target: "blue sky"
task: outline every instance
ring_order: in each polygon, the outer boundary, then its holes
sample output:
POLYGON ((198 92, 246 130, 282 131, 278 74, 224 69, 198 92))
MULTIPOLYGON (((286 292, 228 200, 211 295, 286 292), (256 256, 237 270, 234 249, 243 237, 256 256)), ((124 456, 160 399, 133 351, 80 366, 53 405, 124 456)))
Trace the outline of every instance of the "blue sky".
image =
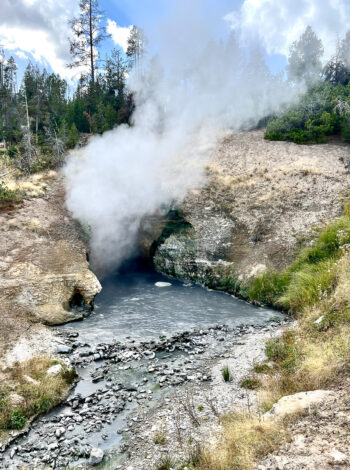
MULTIPOLYGON (((148 0, 100 0, 101 7, 105 12, 106 18, 114 33, 113 40, 106 41, 101 52, 102 57, 113 47, 120 46, 118 38, 123 37, 125 41, 126 28, 133 24, 143 26, 151 37, 152 48, 156 48, 164 33, 164 28, 171 26, 173 41, 190 38, 190 29, 202 22, 208 30, 208 39, 226 38, 233 27, 242 41, 254 41, 266 50, 266 61, 272 72, 278 72, 285 67, 289 44, 298 38, 309 23, 324 42, 326 59, 333 53, 337 37, 344 35, 350 24, 350 0, 148 0), (175 19, 179 9, 183 10, 179 20, 175 19)), ((72 72, 64 66, 70 61, 68 45, 69 28, 67 22, 78 10, 78 0, 1 0, 0 33, 0 43, 5 45, 7 56, 13 55, 18 63, 20 76, 28 60, 35 62, 65 76, 68 80, 73 78, 72 72)))

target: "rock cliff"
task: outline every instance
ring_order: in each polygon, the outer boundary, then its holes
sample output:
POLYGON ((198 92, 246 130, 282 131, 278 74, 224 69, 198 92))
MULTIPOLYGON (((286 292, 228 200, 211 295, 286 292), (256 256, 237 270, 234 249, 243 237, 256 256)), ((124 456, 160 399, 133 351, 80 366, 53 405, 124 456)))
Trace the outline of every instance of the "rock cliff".
POLYGON ((31 184, 34 189, 40 187, 40 193, 37 197, 27 196, 17 209, 0 212, 0 277, 1 281, 0 302, 1 318, 0 341, 0 352, 4 351, 25 334, 34 329, 37 323, 54 325, 81 318, 84 308, 91 308, 95 296, 101 289, 99 281, 90 270, 81 227, 71 218, 65 208, 63 183, 55 173, 37 175, 31 184))
POLYGON ((179 206, 188 225, 186 229, 170 232, 168 237, 160 242, 155 250, 154 263, 158 271, 181 278, 187 278, 198 281, 205 281, 217 275, 218 269, 229 269, 231 275, 240 280, 249 278, 267 269, 279 269, 286 265, 297 248, 313 230, 338 216, 342 210, 342 202, 349 196, 350 186, 349 174, 344 164, 348 158, 348 146, 335 142, 319 145, 298 145, 286 142, 272 142, 264 140, 262 130, 232 134, 226 137, 218 147, 207 166, 207 184, 202 188, 193 190, 179 206))

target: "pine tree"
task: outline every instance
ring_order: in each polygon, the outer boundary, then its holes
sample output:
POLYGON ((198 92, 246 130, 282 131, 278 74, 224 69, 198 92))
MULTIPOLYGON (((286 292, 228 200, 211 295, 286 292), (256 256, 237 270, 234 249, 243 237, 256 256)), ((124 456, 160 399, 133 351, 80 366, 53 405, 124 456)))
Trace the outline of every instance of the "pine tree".
POLYGON ((71 149, 75 147, 78 143, 79 141, 79 133, 75 123, 73 123, 69 131, 68 135, 67 142, 66 141, 67 148, 71 149))
POLYGON ((349 82, 350 77, 342 52, 340 43, 338 42, 335 55, 329 60, 324 69, 324 77, 326 81, 328 81, 334 85, 340 84, 345 85, 349 82))
POLYGON ((310 26, 307 26, 306 30, 301 36, 299 40, 294 42, 290 48, 290 54, 288 60, 288 77, 291 82, 300 82, 304 81, 308 86, 320 79, 322 70, 322 64, 321 60, 324 51, 322 42, 315 34, 310 26))
POLYGON ((80 0, 79 6, 80 8, 80 13, 77 18, 73 18, 70 22, 74 37, 70 42, 70 52, 74 60, 71 64, 67 65, 71 68, 76 67, 88 67, 90 70, 90 75, 92 84, 93 86, 95 82, 96 62, 98 58, 98 49, 102 41, 109 36, 106 32, 105 27, 101 26, 102 12, 99 8, 99 0, 80 0))
POLYGON ((142 29, 136 26, 132 26, 128 40, 128 45, 126 55, 130 58, 131 66, 136 68, 139 73, 142 69, 142 60, 145 50, 145 37, 144 33, 142 29))
POLYGON ((127 65, 119 49, 112 49, 111 57, 107 59, 106 63, 105 72, 105 81, 107 89, 107 92, 110 97, 118 97, 121 104, 124 98, 126 82, 126 77, 127 65))

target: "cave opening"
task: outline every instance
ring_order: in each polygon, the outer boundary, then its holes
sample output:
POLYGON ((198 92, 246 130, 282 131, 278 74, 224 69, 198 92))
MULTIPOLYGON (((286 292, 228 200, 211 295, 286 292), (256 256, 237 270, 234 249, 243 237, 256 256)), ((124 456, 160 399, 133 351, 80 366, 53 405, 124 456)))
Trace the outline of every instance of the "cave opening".
POLYGON ((69 302, 69 306, 71 310, 72 309, 85 306, 85 302, 84 298, 80 292, 76 291, 71 298, 69 302))

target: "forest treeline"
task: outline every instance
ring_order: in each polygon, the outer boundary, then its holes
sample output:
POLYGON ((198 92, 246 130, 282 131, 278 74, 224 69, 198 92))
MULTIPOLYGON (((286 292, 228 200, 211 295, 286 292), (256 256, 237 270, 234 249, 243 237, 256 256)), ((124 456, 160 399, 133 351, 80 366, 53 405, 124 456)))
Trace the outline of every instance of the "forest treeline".
POLYGON ((100 60, 98 50, 102 42, 108 35, 102 25, 103 12, 99 11, 98 0, 80 0, 80 16, 71 20, 72 36, 70 47, 72 62, 66 67, 82 69, 74 95, 69 95, 67 81, 56 74, 40 68, 35 64, 29 62, 26 68, 20 85, 17 90, 17 64, 11 55, 7 60, 4 50, 0 56, 0 146, 0 153, 8 155, 16 166, 27 173, 33 172, 56 166, 62 159, 67 150, 75 147, 83 134, 101 133, 123 123, 129 124, 134 105, 132 95, 126 85, 127 75, 133 67, 138 67, 143 50, 143 35, 141 30, 134 25, 131 29, 126 55, 119 49, 113 49, 105 60, 100 60))
MULTIPOLYGON (((108 35, 103 25, 103 13, 99 8, 98 0, 80 0, 80 14, 69 22, 73 33, 70 42, 71 62, 66 66, 80 69, 80 77, 73 95, 68 93, 68 83, 56 73, 50 73, 29 61, 19 87, 16 79, 17 65, 12 56, 8 58, 0 54, 0 152, 9 157, 15 166, 27 173, 57 166, 63 159, 66 152, 84 140, 84 134, 100 134, 121 124, 130 124, 134 106, 132 93, 127 89, 127 77, 132 69, 142 70, 142 59, 145 47, 145 40, 142 29, 132 26, 125 55, 120 49, 115 49, 102 61, 98 50, 108 35)), ((299 87, 302 82, 308 91, 300 97, 298 103, 288 107, 277 115, 266 118, 267 126, 265 137, 274 140, 290 140, 298 143, 311 142, 322 142, 331 134, 341 134, 346 141, 350 141, 350 30, 343 40, 338 42, 334 57, 324 66, 322 62, 323 50, 322 42, 308 25, 301 38, 290 46, 286 78, 292 87, 299 87)))

